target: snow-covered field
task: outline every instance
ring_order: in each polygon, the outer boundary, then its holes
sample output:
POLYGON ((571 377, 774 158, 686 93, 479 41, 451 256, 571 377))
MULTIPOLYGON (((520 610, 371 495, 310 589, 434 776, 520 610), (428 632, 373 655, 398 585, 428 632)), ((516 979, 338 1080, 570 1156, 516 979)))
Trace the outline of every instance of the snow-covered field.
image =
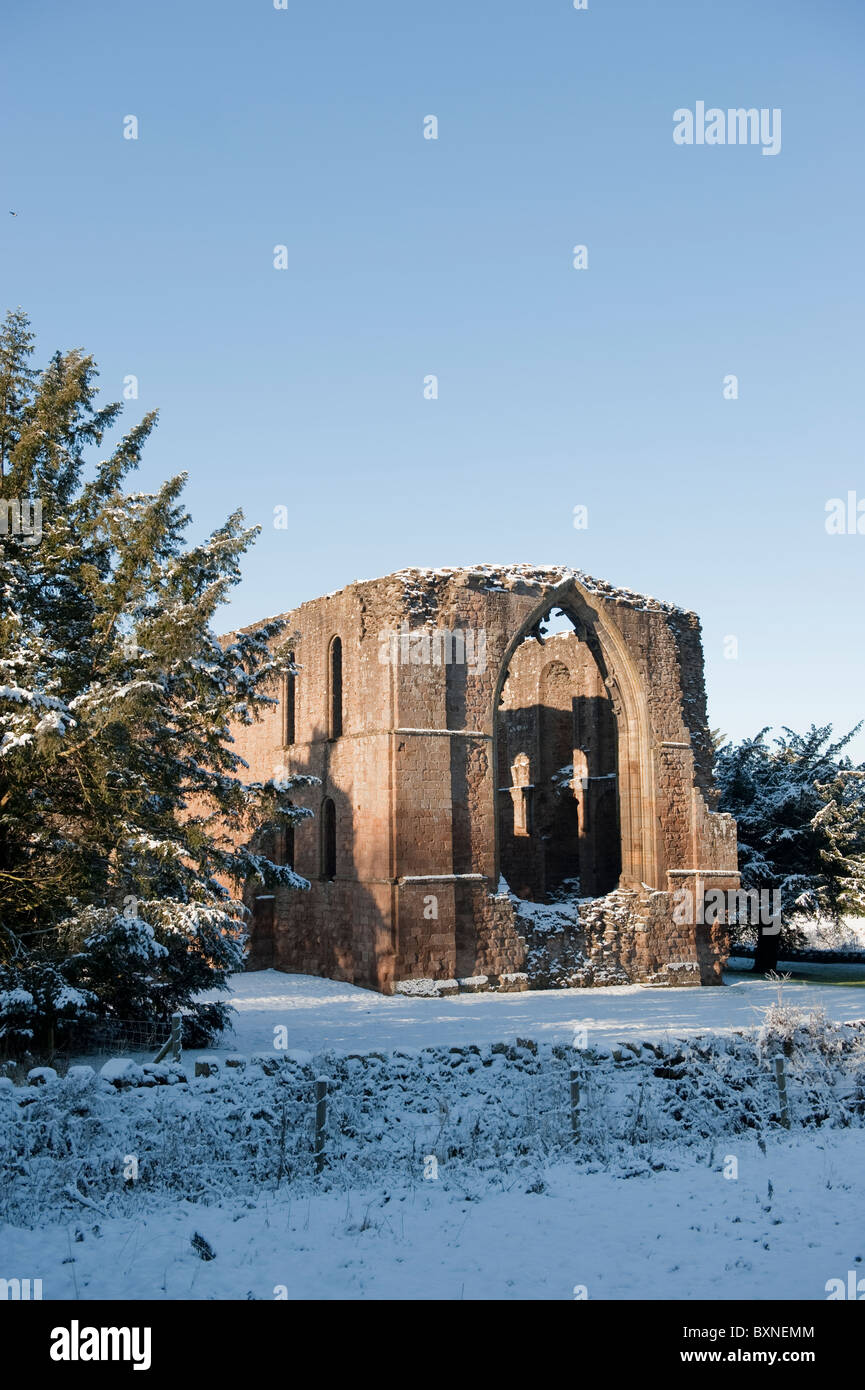
POLYGON ((784 1004, 803 1011, 789 1064, 792 1130, 780 1129, 774 1073, 763 1036, 754 1031, 778 1000, 778 985, 731 970, 726 988, 666 990, 628 987, 428 998, 386 997, 337 982, 265 971, 234 976, 235 1032, 222 1040, 218 1075, 116 1091, 107 1080, 79 1076, 4 1095, 13 1122, 4 1162, 7 1223, 0 1223, 0 1277, 41 1278, 45 1299, 574 1299, 754 1299, 825 1299, 827 1282, 865 1273, 865 1036, 862 1029, 825 1029, 818 1014, 841 1023, 865 1017, 864 968, 808 966, 809 981, 783 985, 784 1004), (322 1069, 331 1077, 327 1170, 317 1179, 312 1160, 313 1080, 322 1069), (568 1103, 569 1047, 584 1028, 588 1044, 579 1146, 573 1147, 568 1103), (191 1243, 196 1232, 212 1247, 213 1259, 201 1259, 191 1243), (138 1179, 123 1181, 130 1156, 141 1162, 138 1179), (518 1038, 535 1040, 539 1049, 501 1046, 518 1038), (248 1059, 242 1068, 223 1065, 232 1052, 248 1059))
POLYGON ((865 949, 865 918, 857 917, 849 917, 841 920, 838 925, 817 921, 812 921, 804 925, 804 932, 808 946, 817 949, 833 950, 844 949, 865 949))
POLYGON ((201 1208, 178 1200, 137 1219, 102 1220, 86 1213, 40 1231, 2 1230, 3 1267, 44 1279, 44 1297, 66 1299, 426 1299, 571 1300, 578 1284, 590 1299, 825 1300, 827 1280, 865 1272, 865 1149, 862 1130, 777 1140, 762 1154, 753 1139, 716 1152, 714 1166, 688 1155, 669 1156, 678 1168, 625 1179, 608 1172, 576 1173, 563 1162, 545 1171, 543 1192, 526 1192, 526 1183, 470 1201, 430 1183, 410 1191, 380 1189, 293 1197, 289 1192, 249 1205, 201 1208), (190 1243, 195 1231, 204 1236, 216 1254, 210 1262, 198 1259, 190 1243), (739 1178, 728 1181, 720 1171, 726 1151, 739 1157, 739 1178))
MULTIPOLYGON (((231 1002, 237 1011, 233 1033, 224 1035, 217 1053, 271 1051, 274 1045, 274 1028, 285 1028, 284 1046, 318 1052, 329 1049, 356 1051, 508 1041, 522 1035, 540 1042, 571 1042, 576 1028, 586 1028, 590 1042, 612 1042, 686 1036, 703 1031, 722 1031, 759 1025, 764 1008, 777 1001, 777 986, 743 972, 729 971, 725 988, 654 989, 636 985, 587 990, 529 991, 517 994, 463 994, 442 999, 390 996, 325 979, 266 970, 232 976, 231 1002)), ((865 966, 801 967, 797 969, 817 979, 823 970, 827 984, 793 983, 784 986, 784 997, 802 1008, 824 1007, 828 1018, 842 1022, 865 1016, 865 987, 865 966)))

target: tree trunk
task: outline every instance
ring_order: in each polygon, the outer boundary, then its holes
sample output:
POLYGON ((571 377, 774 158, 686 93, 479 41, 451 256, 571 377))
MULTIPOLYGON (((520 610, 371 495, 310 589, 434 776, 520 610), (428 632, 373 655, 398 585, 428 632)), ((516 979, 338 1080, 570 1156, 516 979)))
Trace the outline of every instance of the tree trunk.
POLYGON ((766 928, 760 927, 757 941, 753 972, 763 974, 777 970, 781 940, 781 933, 777 932, 773 934, 767 933, 766 928))

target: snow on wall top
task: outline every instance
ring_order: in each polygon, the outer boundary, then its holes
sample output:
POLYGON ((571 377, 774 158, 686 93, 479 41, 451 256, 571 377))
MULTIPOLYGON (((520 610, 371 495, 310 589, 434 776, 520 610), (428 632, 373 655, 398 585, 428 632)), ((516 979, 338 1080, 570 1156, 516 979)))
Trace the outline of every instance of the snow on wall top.
POLYGON ((527 564, 495 565, 490 564, 480 564, 466 567, 410 568, 401 570, 386 578, 401 581, 407 589, 421 583, 434 586, 438 581, 448 582, 455 579, 489 592, 529 592, 559 586, 568 581, 574 581, 587 591, 640 610, 670 613, 686 611, 679 607, 590 576, 583 571, 560 565, 535 566, 527 564))
MULTIPOLYGON (((423 567, 409 567, 375 579, 359 580, 322 596, 325 600, 335 598, 349 590, 387 583, 402 585, 408 597, 420 600, 431 598, 431 592, 454 581, 482 591, 530 593, 536 591, 541 595, 544 590, 573 580, 587 592, 640 611, 689 615, 683 608, 588 575, 583 571, 560 565, 537 566, 526 564, 497 565, 484 563, 472 566, 427 568, 423 567)), ((240 631, 252 630, 270 619, 261 619, 240 631)), ((274 616, 286 617, 297 608, 274 616)))

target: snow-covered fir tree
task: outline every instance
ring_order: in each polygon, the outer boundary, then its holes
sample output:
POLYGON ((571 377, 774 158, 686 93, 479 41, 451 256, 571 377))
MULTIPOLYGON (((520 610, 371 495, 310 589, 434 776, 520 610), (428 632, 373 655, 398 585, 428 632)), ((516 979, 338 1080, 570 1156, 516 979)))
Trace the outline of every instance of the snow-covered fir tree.
POLYGON ((719 809, 730 812, 737 820, 739 868, 744 889, 770 890, 779 894, 781 933, 740 926, 740 940, 756 940, 755 971, 774 970, 783 949, 803 942, 797 925, 812 917, 838 923, 846 916, 865 915, 865 764, 855 765, 843 751, 861 726, 832 742, 832 726, 812 727, 802 735, 785 728, 770 744, 767 740, 768 728, 736 745, 727 743, 716 752, 716 779, 720 794, 719 809))
POLYGON ((180 500, 186 475, 173 477, 154 493, 123 490, 156 420, 149 414, 93 463, 87 458, 116 426, 121 405, 97 406, 95 363, 78 350, 55 355, 40 374, 29 367, 33 343, 26 315, 9 313, 0 332, 0 498, 6 528, 0 538, 0 1047, 42 1046, 52 1031, 89 1017, 162 1018, 183 1007, 192 1042, 212 1037, 226 1018, 226 1005, 195 1003, 195 992, 220 985, 242 964, 244 912, 237 891, 252 877, 268 887, 305 888, 307 882, 263 852, 267 836, 311 813, 294 805, 291 792, 310 777, 248 783, 228 732, 230 719, 251 724, 273 700, 279 675, 292 668, 278 619, 220 645, 211 626, 259 529, 247 527, 239 510, 200 545, 183 541, 190 518, 180 500))

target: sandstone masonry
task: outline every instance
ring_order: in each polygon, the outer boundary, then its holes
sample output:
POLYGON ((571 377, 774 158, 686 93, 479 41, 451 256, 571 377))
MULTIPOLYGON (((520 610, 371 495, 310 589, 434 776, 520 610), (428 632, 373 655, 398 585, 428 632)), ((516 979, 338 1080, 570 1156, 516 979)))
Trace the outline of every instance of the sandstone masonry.
POLYGON ((586 963, 579 982, 719 983, 728 945, 723 928, 674 923, 672 897, 676 889, 737 888, 735 822, 715 811, 699 623, 696 615, 560 567, 483 567, 408 571, 353 585, 285 614, 300 672, 277 690, 278 702, 258 725, 232 730, 253 777, 270 778, 279 767, 321 780, 296 797, 316 815, 298 826, 285 855, 310 883, 310 892, 247 893, 252 916, 250 965, 327 976, 391 992, 399 982, 464 980, 467 988, 519 988, 528 949, 516 898, 544 903, 571 887, 582 900, 575 946, 586 963), (557 610, 569 619, 569 630, 545 636, 543 620, 557 610))

